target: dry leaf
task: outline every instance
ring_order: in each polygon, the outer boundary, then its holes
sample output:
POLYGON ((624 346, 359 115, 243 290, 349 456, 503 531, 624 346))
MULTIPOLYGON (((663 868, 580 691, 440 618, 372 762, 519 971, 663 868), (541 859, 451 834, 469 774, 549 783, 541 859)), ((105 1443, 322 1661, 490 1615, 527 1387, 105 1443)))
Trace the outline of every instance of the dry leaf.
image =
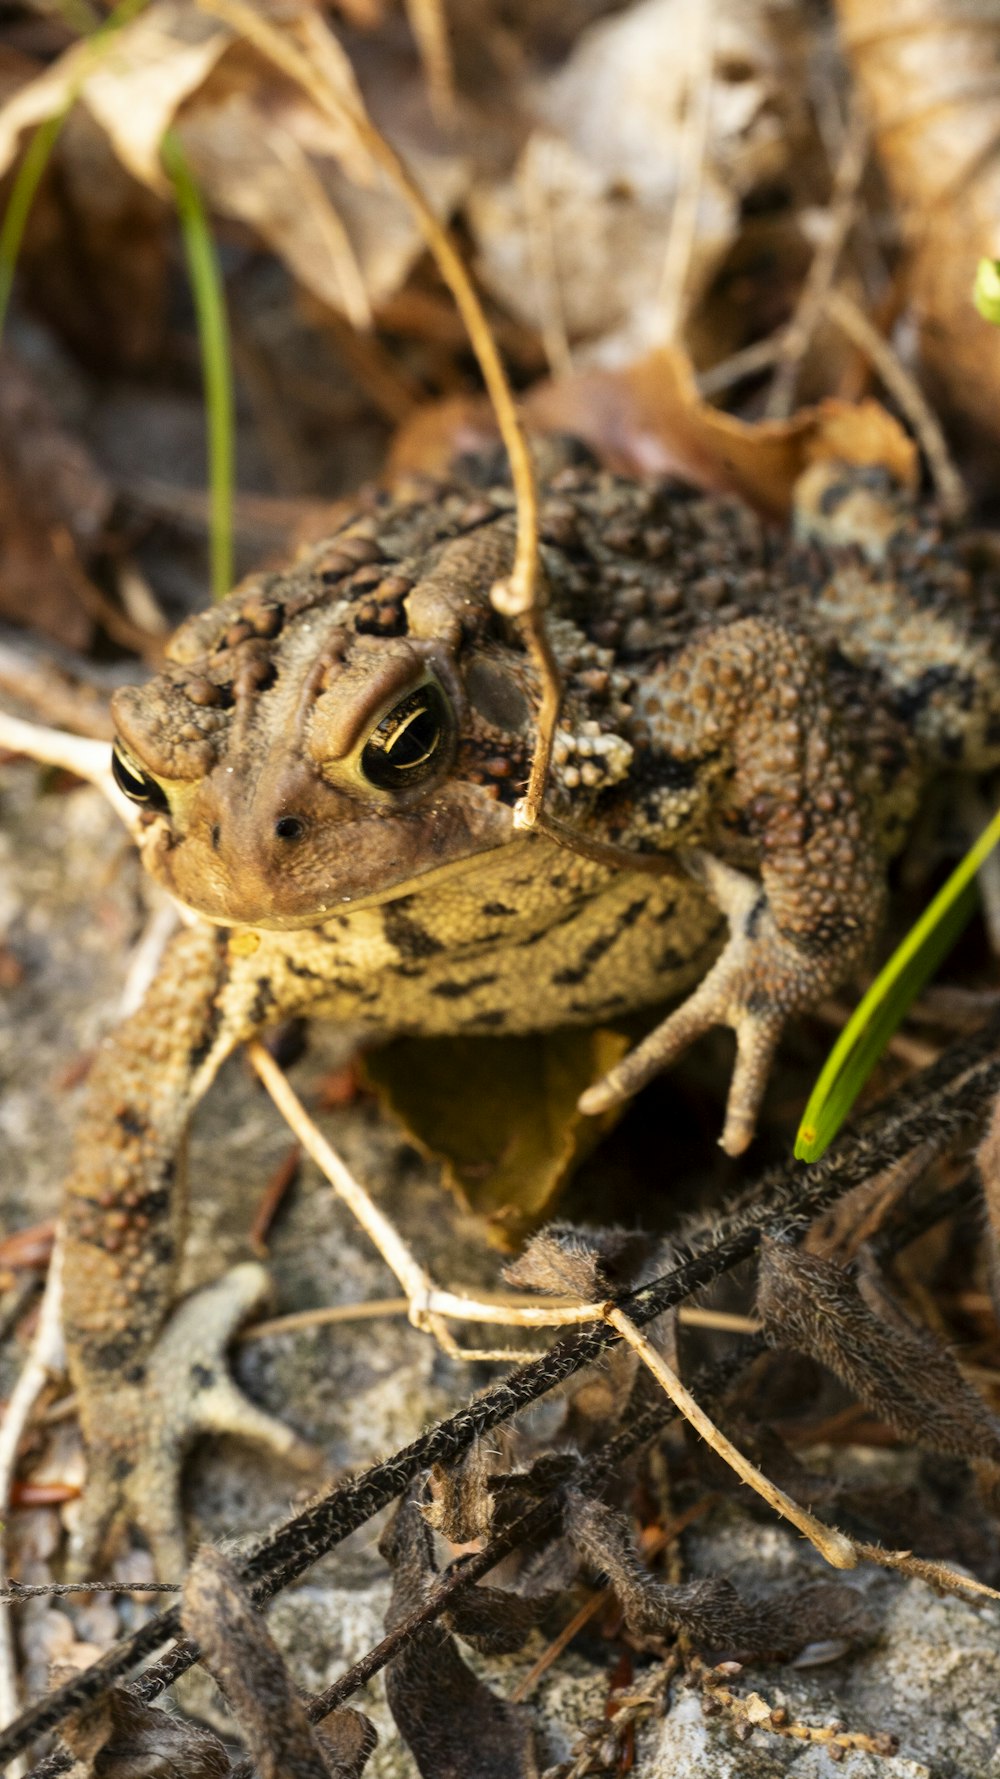
POLYGON ((213 1734, 165 1711, 140 1702, 123 1688, 113 1687, 91 1707, 81 1711, 62 1725, 61 1735, 82 1767, 74 1765, 74 1775, 85 1771, 86 1779, 175 1779, 183 1773, 185 1779, 224 1779, 232 1770, 224 1747, 213 1734))
POLYGON ((990 440, 995 439, 1000 401, 1000 332, 974 310, 971 294, 979 257, 1000 257, 1000 91, 995 74, 1000 60, 1000 0, 868 0, 837 0, 842 41, 872 121, 878 155, 897 205, 907 246, 906 285, 917 325, 920 362, 934 397, 990 440))
POLYGON ((712 1578, 680 1584, 663 1583, 645 1567, 623 1515, 578 1492, 570 1492, 566 1518, 567 1532, 588 1569, 605 1576, 621 1607, 630 1631, 637 1638, 659 1640, 673 1632, 684 1632, 703 1647, 729 1650, 743 1659, 782 1659, 818 1640, 836 1639, 849 1646, 871 1638, 872 1622, 859 1592, 845 1584, 821 1582, 786 1590, 760 1601, 746 1601, 726 1578, 712 1578))
POLYGON ((311 1725, 281 1656, 259 1614, 252 1608, 231 1563, 218 1550, 205 1546, 198 1553, 185 1582, 182 1613, 185 1632, 200 1644, 204 1663, 222 1691, 245 1738, 258 1779, 358 1779, 378 1739, 370 1722, 355 1710, 332 1711, 319 1730, 311 1725))
MULTIPOLYGON (((538 1779, 530 1717, 525 1709, 493 1694, 464 1663, 452 1637, 440 1623, 415 1629, 386 1668, 386 1691, 394 1719, 425 1779, 507 1779, 538 1779)), ((379 1546, 393 1570, 393 1593, 385 1628, 393 1629, 421 1605, 436 1579, 429 1532, 411 1495, 405 1496, 379 1546)))
POLYGON ((618 1032, 568 1029, 521 1038, 449 1037, 398 1041, 366 1057, 367 1074, 420 1148, 443 1161, 447 1185, 478 1214, 492 1218, 494 1229, 508 1243, 539 1220, 572 1170, 609 1127, 608 1120, 586 1118, 576 1110, 579 1094, 623 1056, 630 1041, 618 1032))
POLYGON ((709 45, 698 41, 703 0, 638 0, 581 32, 564 63, 519 94, 534 125, 510 176, 477 181, 467 210, 478 249, 477 268, 486 287, 512 313, 550 339, 554 332, 607 364, 639 355, 666 337, 664 289, 668 239, 678 193, 698 179, 694 228, 684 282, 687 303, 695 302, 738 235, 743 202, 750 194, 794 187, 808 163, 811 132, 804 88, 805 35, 798 6, 777 0, 714 0, 709 45), (705 51, 712 68, 705 149, 700 166, 691 166, 691 139, 704 82, 705 51))
POLYGON ((796 1248, 787 1242, 766 1238, 762 1241, 757 1307, 767 1339, 774 1345, 788 1345, 826 1365, 889 1426, 930 1450, 1000 1463, 1000 1423, 970 1384, 965 1381, 950 1354, 925 1331, 912 1326, 898 1312, 892 1321, 876 1315, 863 1299, 850 1272, 834 1262, 796 1248))

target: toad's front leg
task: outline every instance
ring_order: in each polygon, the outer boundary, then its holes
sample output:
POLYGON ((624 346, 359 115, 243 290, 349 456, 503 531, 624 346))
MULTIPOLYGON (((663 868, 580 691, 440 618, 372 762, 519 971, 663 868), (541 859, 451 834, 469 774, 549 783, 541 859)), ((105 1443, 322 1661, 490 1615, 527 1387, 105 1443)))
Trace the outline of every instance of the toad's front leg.
POLYGON ((297 1461, 311 1461, 309 1447, 239 1394, 224 1369, 224 1348, 235 1327, 262 1295, 263 1269, 246 1264, 173 1310, 187 1218, 182 1149, 189 1115, 229 1051, 257 1028, 252 1009, 259 985, 245 959, 233 964, 226 932, 198 926, 175 937, 142 1007, 103 1045, 90 1080, 65 1197, 65 1330, 71 1375, 78 1390, 89 1468, 80 1520, 71 1551, 71 1573, 79 1578, 91 1568, 113 1526, 124 1518, 139 1526, 149 1539, 160 1575, 175 1579, 182 1571, 186 1554, 180 1513, 179 1472, 185 1449, 199 1432, 213 1429, 244 1434, 297 1461))
POLYGON ((857 790, 858 765, 827 696, 822 661, 807 638, 777 622, 748 618, 694 642, 660 675, 651 676, 648 691, 652 771, 658 753, 663 765, 663 812, 668 833, 686 820, 714 847, 754 858, 759 882, 705 851, 689 855, 690 866, 729 921, 731 935, 716 963, 693 994, 613 1070, 581 1098, 581 1109, 595 1113, 628 1097, 714 1024, 730 1024, 737 1036, 737 1057, 729 1093, 722 1147, 739 1155, 750 1141, 777 1041, 789 1015, 813 1005, 840 984, 864 956, 878 924, 884 903, 885 868, 877 847, 874 818, 857 790))

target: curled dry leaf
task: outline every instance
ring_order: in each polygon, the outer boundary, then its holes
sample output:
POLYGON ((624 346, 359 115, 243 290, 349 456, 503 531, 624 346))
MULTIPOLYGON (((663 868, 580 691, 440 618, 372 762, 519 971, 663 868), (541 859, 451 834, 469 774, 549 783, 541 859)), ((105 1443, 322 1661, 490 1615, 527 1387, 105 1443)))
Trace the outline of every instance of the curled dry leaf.
POLYGON ((971 294, 979 257, 1000 255, 1000 19, 1000 0, 904 0, 837 0, 842 41, 872 121, 877 152, 899 210, 907 244, 906 285, 917 325, 920 361, 934 397, 990 440, 995 439, 1000 391, 1000 332, 974 311, 971 294))
POLYGON ((781 1592, 761 1601, 748 1601, 723 1577, 678 1584, 662 1583, 645 1567, 622 1515, 575 1491, 568 1498, 566 1529, 587 1568, 605 1576, 619 1603, 630 1631, 637 1638, 658 1640, 674 1632, 684 1632, 704 1647, 728 1650, 741 1659, 777 1659, 790 1656, 814 1641, 837 1641, 849 1646, 871 1638, 872 1625, 859 1592, 844 1584, 822 1582, 781 1592))
POLYGON ((311 1726, 279 1652, 260 1617, 251 1606, 229 1561, 217 1549, 202 1547, 185 1582, 182 1613, 185 1632, 201 1645, 204 1661, 233 1711, 260 1779, 358 1779, 376 1742, 374 1727, 358 1711, 346 1710, 331 1712, 320 1731, 311 1726))
POLYGON ((787 1242, 766 1238, 762 1241, 757 1307, 768 1342, 791 1347, 829 1367, 870 1408, 899 1433, 930 1450, 1000 1463, 1000 1423, 960 1372, 951 1355, 925 1332, 908 1324, 900 1313, 890 1322, 875 1314, 863 1299, 851 1274, 837 1263, 797 1249, 787 1242))
MULTIPOLYGON (((412 1752, 423 1779, 493 1779, 538 1779, 532 1732, 527 1712, 492 1693, 462 1660, 452 1636, 438 1623, 416 1628, 386 1669, 387 1696, 396 1725, 412 1752)), ((393 1629, 422 1603, 435 1578, 429 1531, 411 1494, 405 1496, 379 1546, 393 1571, 393 1593, 386 1619, 387 1629, 393 1629)))
POLYGON ((585 1302, 594 1302, 606 1297, 625 1279, 631 1280, 635 1262, 650 1249, 650 1240, 637 1232, 620 1229, 580 1229, 568 1223, 555 1222, 549 1224, 530 1239, 521 1255, 502 1269, 506 1282, 520 1289, 576 1297, 585 1302))

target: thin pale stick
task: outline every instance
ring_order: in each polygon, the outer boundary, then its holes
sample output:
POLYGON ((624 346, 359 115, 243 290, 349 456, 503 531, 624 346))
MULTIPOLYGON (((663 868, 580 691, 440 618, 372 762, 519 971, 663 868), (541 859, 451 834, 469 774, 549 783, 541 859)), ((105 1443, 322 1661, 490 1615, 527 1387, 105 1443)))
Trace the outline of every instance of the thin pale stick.
POLYGON ((699 393, 706 398, 714 397, 744 378, 770 368, 781 355, 784 336, 784 329, 739 350, 717 364, 698 374, 696 380, 699 393))
POLYGON ((869 359, 887 390, 897 401, 915 431, 928 464, 938 497, 949 516, 961 517, 967 509, 968 498, 963 481, 951 457, 941 426, 918 384, 905 367, 889 343, 855 302, 841 290, 830 290, 825 296, 825 309, 830 318, 869 359))
POLYGON ((406 1292, 409 1302, 409 1316, 414 1325, 434 1332, 447 1352, 459 1356, 453 1338, 429 1307, 433 1286, 429 1276, 414 1258, 396 1230, 313 1123, 276 1062, 263 1045, 256 1040, 246 1046, 250 1062, 278 1109, 377 1249, 406 1292))
POLYGON ((573 363, 561 297, 550 202, 540 176, 539 160, 545 167, 553 152, 551 141, 537 135, 532 144, 532 151, 524 156, 518 176, 518 184, 526 220, 526 238, 539 314, 542 343, 550 372, 557 378, 572 375, 573 363))
POLYGON ((785 419, 791 411, 798 372, 827 304, 834 275, 855 217, 858 190, 868 155, 869 133, 862 113, 858 109, 851 118, 837 169, 828 213, 829 228, 814 255, 793 315, 783 332, 778 365, 764 412, 767 419, 785 419))
POLYGON ((23 720, 0 710, 0 746, 38 761, 65 770, 94 785, 104 794, 126 827, 134 834, 138 831, 138 815, 135 809, 116 787, 111 771, 108 743, 23 720))
POLYGON ((447 18, 443 0, 404 0, 406 15, 417 46, 427 84, 431 110, 438 124, 447 125, 454 122, 456 107, 454 72, 447 18))
POLYGON ((687 14, 680 25, 687 48, 684 119, 677 161, 677 188, 671 215, 659 295, 662 337, 668 343, 681 336, 685 315, 685 300, 697 231, 697 219, 709 133, 713 84, 712 80, 715 36, 715 0, 688 0, 687 14))
MULTIPOLYGON (((0 1428, 0 1576, 8 1573, 6 1543, 3 1527, 13 1483, 19 1446, 41 1392, 64 1364, 61 1324, 63 1249, 58 1237, 53 1251, 35 1335, 24 1366, 11 1393, 0 1428)), ((21 1708, 17 1675, 17 1659, 13 1627, 7 1601, 0 1596, 0 1729, 15 1721, 21 1708)), ((10 1770, 10 1779, 19 1779, 27 1767, 20 1759, 10 1770)))
MULTIPOLYGON (((523 1303, 515 1299, 476 1298, 442 1292, 435 1288, 430 1292, 429 1305, 436 1313, 459 1317, 458 1305, 462 1306, 461 1319, 513 1327, 559 1327, 597 1318, 603 1307, 596 1303, 538 1304, 537 1300, 523 1303)), ((360 1320, 408 1315, 411 1303, 403 1296, 321 1307, 263 1320, 243 1329, 237 1338, 246 1341, 360 1320)), ((743 1314, 682 1305, 678 1312, 680 1321, 687 1325, 740 1334, 754 1334, 760 1331, 759 1321, 743 1314)), ((517 1351, 517 1359, 523 1359, 524 1351, 517 1351)))
POLYGON ((744 1483, 754 1490, 780 1515, 794 1524, 832 1566, 842 1570, 855 1567, 858 1559, 853 1542, 841 1533, 824 1525, 773 1484, 722 1434, 650 1342, 625 1313, 611 1303, 604 1307, 605 1318, 622 1336, 651 1372, 674 1404, 706 1442, 736 1473, 744 1483))
POLYGON ((982 1597, 1000 1600, 999 1591, 938 1561, 918 1557, 909 1551, 886 1550, 880 1546, 858 1541, 855 1545, 858 1558, 925 1582, 929 1586, 947 1591, 966 1599, 982 1597))

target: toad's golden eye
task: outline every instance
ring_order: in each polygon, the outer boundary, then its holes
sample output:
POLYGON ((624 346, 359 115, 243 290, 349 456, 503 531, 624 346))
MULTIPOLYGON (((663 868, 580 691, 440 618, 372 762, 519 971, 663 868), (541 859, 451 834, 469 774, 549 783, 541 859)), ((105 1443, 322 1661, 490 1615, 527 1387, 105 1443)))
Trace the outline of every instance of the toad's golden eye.
POLYGON ((141 769, 116 740, 112 752, 112 774, 116 783, 125 796, 137 804, 161 812, 166 812, 168 808, 167 798, 160 784, 141 769))
POLYGON ((437 684, 426 683, 406 695, 383 717, 369 738, 361 755, 361 770, 370 783, 382 789, 405 789, 421 782, 433 770, 450 731, 450 716, 445 698, 437 684))

